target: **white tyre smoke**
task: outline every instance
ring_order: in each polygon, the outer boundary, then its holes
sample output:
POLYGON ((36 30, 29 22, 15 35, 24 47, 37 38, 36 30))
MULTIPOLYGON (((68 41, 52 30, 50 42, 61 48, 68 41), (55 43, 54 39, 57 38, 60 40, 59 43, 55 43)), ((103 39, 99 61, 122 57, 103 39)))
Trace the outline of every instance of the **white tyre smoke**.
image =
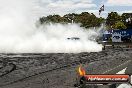
POLYGON ((36 28, 34 23, 36 22, 33 20, 39 19, 39 10, 37 10, 39 6, 36 6, 40 4, 36 4, 37 0, 4 0, 6 1, 0 0, 0 53, 70 53, 89 52, 97 52, 102 50, 102 45, 100 45, 95 42, 90 40, 89 38, 94 35, 95 35, 99 34, 94 31, 90 31, 92 30, 87 31, 79 26, 80 25, 74 24, 63 25, 61 24, 54 24, 44 25, 44 26, 40 28, 36 28), (71 37, 78 37, 81 39, 79 40, 69 40, 66 38, 70 38, 71 37))

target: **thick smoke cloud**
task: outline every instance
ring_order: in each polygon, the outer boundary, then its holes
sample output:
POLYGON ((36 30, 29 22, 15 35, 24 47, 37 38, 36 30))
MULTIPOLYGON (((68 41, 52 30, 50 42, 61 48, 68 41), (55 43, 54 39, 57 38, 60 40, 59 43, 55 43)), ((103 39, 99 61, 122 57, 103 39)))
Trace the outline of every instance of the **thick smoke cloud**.
POLYGON ((89 30, 89 31, 84 30, 84 29, 79 27, 79 25, 75 24, 62 25, 60 24, 54 24, 44 25, 43 27, 37 28, 35 26, 35 22, 39 17, 41 12, 39 9, 38 3, 37 0, 4 0, 6 1, 0 0, 0 53, 70 53, 89 52, 94 52, 101 51, 102 46, 93 41, 89 40, 88 40, 91 36, 99 34, 94 31, 89 30), (68 37, 78 37, 81 39, 79 40, 67 40, 68 37))

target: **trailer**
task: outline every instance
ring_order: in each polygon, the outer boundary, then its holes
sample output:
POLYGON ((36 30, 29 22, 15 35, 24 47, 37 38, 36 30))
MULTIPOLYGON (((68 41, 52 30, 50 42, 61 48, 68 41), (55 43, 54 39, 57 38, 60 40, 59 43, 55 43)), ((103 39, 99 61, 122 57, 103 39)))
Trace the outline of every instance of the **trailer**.
POLYGON ((103 34, 102 40, 101 44, 105 47, 102 48, 104 49, 107 47, 113 48, 117 47, 115 48, 119 47, 126 48, 131 48, 132 46, 132 29, 122 29, 120 30, 106 30, 103 34))

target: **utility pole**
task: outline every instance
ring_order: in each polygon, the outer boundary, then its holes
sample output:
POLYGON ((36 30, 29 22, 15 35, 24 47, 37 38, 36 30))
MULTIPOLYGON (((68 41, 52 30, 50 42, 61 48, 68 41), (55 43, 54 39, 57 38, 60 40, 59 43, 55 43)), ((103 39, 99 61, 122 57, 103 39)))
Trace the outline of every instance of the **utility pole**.
MULTIPOLYGON (((99 9, 99 16, 102 17, 100 16, 102 11, 104 11, 104 5, 100 7, 102 8, 99 9)), ((105 29, 105 22, 102 23, 103 29, 105 29)))

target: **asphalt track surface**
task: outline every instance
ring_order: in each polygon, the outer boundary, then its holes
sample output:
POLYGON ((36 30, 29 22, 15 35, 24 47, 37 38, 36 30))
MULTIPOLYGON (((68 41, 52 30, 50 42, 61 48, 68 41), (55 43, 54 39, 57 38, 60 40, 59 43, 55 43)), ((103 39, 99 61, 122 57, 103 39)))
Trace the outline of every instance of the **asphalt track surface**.
MULTIPOLYGON (((127 67, 126 74, 132 74, 132 57, 132 50, 116 50, 110 49, 112 50, 107 50, 100 52, 89 53, 69 54, 0 54, 0 88, 75 88, 74 85, 76 83, 77 77, 77 68, 81 63, 86 69, 87 74, 114 74, 127 67)), ((105 86, 103 87, 99 87, 102 88, 109 88, 105 86)), ((95 88, 93 87, 87 87, 90 88, 95 88)))

